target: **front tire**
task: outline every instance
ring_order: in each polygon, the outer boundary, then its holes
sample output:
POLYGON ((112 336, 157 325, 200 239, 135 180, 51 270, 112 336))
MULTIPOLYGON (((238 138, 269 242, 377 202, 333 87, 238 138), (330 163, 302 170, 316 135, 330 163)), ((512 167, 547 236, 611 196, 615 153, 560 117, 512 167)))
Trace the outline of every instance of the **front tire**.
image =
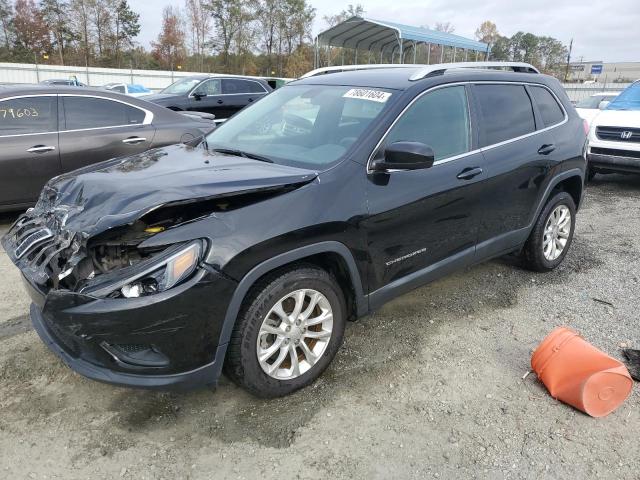
POLYGON ((308 385, 318 378, 333 359, 342 342, 346 320, 346 306, 344 296, 337 282, 328 272, 311 265, 299 265, 267 276, 253 287, 243 304, 228 347, 225 363, 225 372, 232 381, 257 396, 268 397, 284 396, 308 385))
POLYGON ((576 208, 572 196, 566 192, 558 192, 548 201, 540 214, 523 250, 525 265, 529 269, 540 272, 545 272, 555 269, 564 259, 571 245, 574 233, 576 208))

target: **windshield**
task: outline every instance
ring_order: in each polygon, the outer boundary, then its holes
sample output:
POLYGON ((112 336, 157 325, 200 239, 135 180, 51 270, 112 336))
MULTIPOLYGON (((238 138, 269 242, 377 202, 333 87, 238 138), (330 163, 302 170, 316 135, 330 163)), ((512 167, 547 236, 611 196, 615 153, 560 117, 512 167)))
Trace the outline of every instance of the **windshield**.
POLYGON ((383 111, 393 93, 383 89, 359 88, 340 86, 312 85, 291 85, 280 88, 252 106, 240 112, 206 137, 208 149, 218 149, 242 151, 251 155, 263 157, 276 163, 312 169, 325 169, 339 160, 351 145, 361 137, 375 118, 383 111))
POLYGON ((616 97, 612 96, 599 95, 595 95, 586 98, 582 100, 575 105, 576 108, 591 109, 598 109, 600 103, 604 100, 611 100, 616 97))
POLYGON ((640 110, 640 81, 636 81, 628 87, 621 93, 607 106, 607 110, 640 110))
POLYGON ((192 89, 195 86, 202 81, 202 79, 186 78, 177 81, 168 86, 159 93, 168 94, 179 94, 186 93, 192 89))

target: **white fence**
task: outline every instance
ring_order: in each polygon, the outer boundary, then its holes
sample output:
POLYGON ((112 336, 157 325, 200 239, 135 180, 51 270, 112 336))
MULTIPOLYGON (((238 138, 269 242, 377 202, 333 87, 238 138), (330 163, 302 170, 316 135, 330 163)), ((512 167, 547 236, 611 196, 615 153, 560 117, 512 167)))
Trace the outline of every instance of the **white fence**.
POLYGON ((199 72, 124 69, 108 68, 44 65, 12 63, 0 63, 0 84, 7 83, 37 83, 43 80, 52 79, 69 79, 74 77, 79 81, 91 86, 101 86, 105 84, 114 82, 132 84, 141 84, 150 89, 155 90, 163 89, 181 77, 199 74, 199 72))
POLYGON ((577 102, 596 93, 603 92, 619 92, 625 89, 631 83, 591 83, 587 84, 583 83, 565 83, 563 86, 570 100, 577 102))

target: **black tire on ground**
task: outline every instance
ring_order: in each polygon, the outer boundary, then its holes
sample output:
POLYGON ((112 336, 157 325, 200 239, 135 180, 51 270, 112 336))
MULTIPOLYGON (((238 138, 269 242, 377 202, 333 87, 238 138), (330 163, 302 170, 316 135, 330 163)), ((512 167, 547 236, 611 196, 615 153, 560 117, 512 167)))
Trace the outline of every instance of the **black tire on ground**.
POLYGON ((526 243, 523 250, 523 255, 525 266, 532 271, 545 272, 555 269, 564 259, 572 243, 575 227, 576 210, 575 203, 571 195, 566 192, 561 191, 553 194, 542 210, 526 243), (559 257, 553 260, 548 260, 545 256, 543 251, 544 233, 546 223, 553 211, 560 205, 564 205, 569 209, 571 216, 571 223, 569 236, 562 252, 559 257))
POLYGON ((268 398, 283 396, 291 393, 310 384, 319 377, 333 359, 342 342, 347 316, 346 302, 342 291, 334 277, 326 271, 313 265, 299 264, 275 272, 260 280, 248 293, 238 316, 227 351, 224 367, 225 374, 235 383, 257 396, 268 398), (315 290, 323 294, 330 304, 333 315, 333 324, 331 337, 323 354, 310 369, 296 378, 282 380, 271 377, 262 368, 258 360, 256 348, 260 329, 263 321, 273 306, 288 293, 304 288, 315 290))

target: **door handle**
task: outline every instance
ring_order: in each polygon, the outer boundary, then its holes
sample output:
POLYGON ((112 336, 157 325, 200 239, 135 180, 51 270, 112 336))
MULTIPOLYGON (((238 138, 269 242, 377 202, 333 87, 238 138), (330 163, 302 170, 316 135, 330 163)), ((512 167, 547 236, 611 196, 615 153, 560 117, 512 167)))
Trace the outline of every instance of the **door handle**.
POLYGON ((123 140, 122 141, 123 143, 128 144, 136 144, 141 143, 146 141, 146 138, 142 137, 130 137, 123 140))
POLYGON ((461 172, 457 175, 457 178, 461 180, 469 180, 483 173, 483 172, 482 168, 478 167, 468 167, 470 168, 466 168, 461 172))
POLYGON ((538 153, 542 155, 547 155, 554 151, 556 147, 555 146, 554 144, 544 144, 538 149, 538 153))
POLYGON ((33 147, 28 149, 27 152, 32 153, 44 153, 55 150, 56 147, 54 146, 37 145, 33 147))
POLYGON ((217 101, 218 104, 222 104, 223 102, 224 101, 220 99, 218 100, 217 101))

